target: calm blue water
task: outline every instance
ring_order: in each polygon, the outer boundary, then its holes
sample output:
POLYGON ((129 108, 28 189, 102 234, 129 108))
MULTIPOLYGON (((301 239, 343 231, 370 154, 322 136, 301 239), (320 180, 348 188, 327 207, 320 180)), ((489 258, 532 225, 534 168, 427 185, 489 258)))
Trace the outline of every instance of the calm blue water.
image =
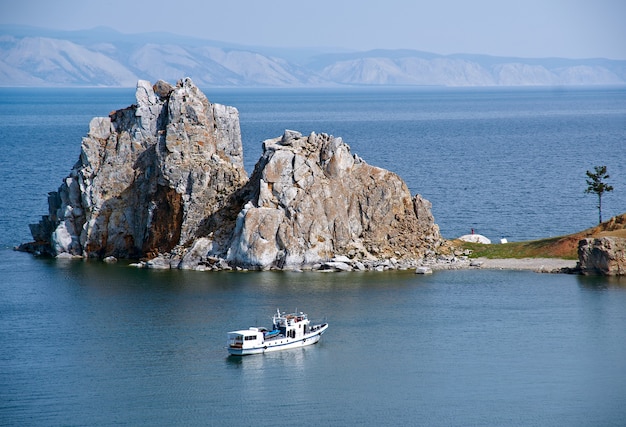
MULTIPOLYGON (((36 259, 9 249, 29 238, 28 225, 46 212, 46 193, 56 189, 78 157, 80 139, 87 131, 89 120, 133 103, 135 90, 64 90, 0 89, 0 338, 0 425, 272 425, 296 422, 303 425, 623 426, 626 418, 626 284, 624 280, 502 271, 450 271, 422 277, 409 272, 332 274, 310 273, 216 273, 143 271, 116 265, 36 259), (228 358, 224 348, 226 331, 268 322, 276 308, 306 310, 313 319, 326 317, 331 326, 318 345, 304 349, 240 359, 228 358)), ((597 222, 594 197, 584 195, 584 171, 600 164, 607 165, 615 191, 604 197, 604 218, 626 211, 626 90, 391 90, 283 91, 207 91, 210 100, 239 107, 247 168, 250 172, 260 153, 260 142, 288 130, 326 132, 341 137, 367 162, 396 171, 413 191, 429 199, 444 236, 454 237, 473 228, 489 237, 519 240, 578 231, 597 222)))
POLYGON ((0 266, 0 273, 5 279, 0 286, 0 420, 7 425, 272 425, 296 422, 303 426, 336 425, 394 426, 399 425, 454 426, 624 426, 626 388, 626 282, 574 276, 495 271, 452 271, 423 276, 407 273, 364 273, 344 274, 155 272, 94 263, 38 260, 8 251, 0 266), (268 326, 275 308, 306 309, 313 319, 326 317, 331 326, 318 345, 302 349, 244 358, 229 358, 224 347, 226 331, 259 324, 268 326))

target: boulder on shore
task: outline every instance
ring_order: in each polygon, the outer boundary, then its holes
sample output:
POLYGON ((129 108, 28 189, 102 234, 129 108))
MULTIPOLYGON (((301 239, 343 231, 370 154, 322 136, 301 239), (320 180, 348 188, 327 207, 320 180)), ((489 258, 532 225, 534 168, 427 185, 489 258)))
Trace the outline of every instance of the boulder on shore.
POLYGON ((238 113, 235 108, 211 103, 189 78, 179 80, 175 87, 161 80, 154 85, 142 80, 137 85, 136 104, 91 121, 88 135, 83 138, 80 158, 58 190, 48 195, 49 211, 38 224, 30 225, 34 241, 21 246, 22 250, 50 256, 68 255, 102 259, 110 257, 144 259, 139 265, 151 268, 178 268, 204 270, 240 268, 267 269, 296 269, 318 265, 337 270, 409 266, 413 261, 434 256, 445 242, 432 216, 430 203, 418 195, 412 197, 405 183, 394 173, 368 164, 352 152, 341 138, 313 133, 306 136, 292 130, 263 143, 263 154, 249 180, 243 166, 243 155, 238 113))
POLYGON ((612 237, 602 237, 600 238, 589 238, 580 240, 578 248, 578 268, 582 274, 589 275, 621 276, 626 274, 626 238, 612 237))

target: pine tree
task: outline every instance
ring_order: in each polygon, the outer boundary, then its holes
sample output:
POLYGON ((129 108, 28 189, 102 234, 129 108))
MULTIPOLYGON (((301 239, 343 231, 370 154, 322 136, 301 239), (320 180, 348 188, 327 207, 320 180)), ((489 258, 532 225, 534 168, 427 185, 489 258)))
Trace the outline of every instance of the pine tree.
POLYGON ((613 191, 613 187, 603 182, 610 177, 607 171, 607 166, 595 166, 594 168, 595 174, 590 171, 586 171, 588 188, 585 191, 585 193, 592 193, 597 194, 598 198, 599 223, 602 223, 602 195, 606 192, 613 191))

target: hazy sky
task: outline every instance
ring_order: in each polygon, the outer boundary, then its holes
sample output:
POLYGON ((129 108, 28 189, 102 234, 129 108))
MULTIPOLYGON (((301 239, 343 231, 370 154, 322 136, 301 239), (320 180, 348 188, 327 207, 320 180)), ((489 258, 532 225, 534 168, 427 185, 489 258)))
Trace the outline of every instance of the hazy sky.
POLYGON ((586 58, 599 57, 626 59, 626 0, 620 0, 399 0, 218 0, 105 0, 0 0, 0 24, 21 24, 67 30, 87 29, 97 26, 108 26, 124 33, 161 31, 241 44, 277 47, 338 47, 358 50, 407 48, 443 54, 458 53, 475 53, 501 56, 586 58))

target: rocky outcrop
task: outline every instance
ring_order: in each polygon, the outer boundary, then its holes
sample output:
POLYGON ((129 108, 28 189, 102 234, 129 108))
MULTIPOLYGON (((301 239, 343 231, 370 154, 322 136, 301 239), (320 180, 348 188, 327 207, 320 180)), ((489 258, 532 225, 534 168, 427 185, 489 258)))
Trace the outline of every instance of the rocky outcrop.
POLYGON ((88 136, 83 138, 79 160, 58 190, 49 194, 49 213, 30 229, 36 242, 25 245, 23 249, 54 256, 61 254, 100 258, 111 256, 125 258, 151 257, 171 251, 180 246, 187 246, 200 236, 209 235, 222 220, 223 212, 233 193, 248 180, 244 167, 238 113, 235 108, 210 103, 190 79, 183 79, 174 87, 162 81, 153 86, 144 80, 137 83, 136 104, 128 108, 112 112, 110 116, 91 119, 88 136))
POLYGON ((308 266, 329 261, 338 256, 365 261, 381 258, 420 258, 435 252, 442 240, 430 210, 430 203, 419 196, 412 198, 407 186, 396 174, 370 165, 350 152, 350 147, 340 139, 325 134, 304 136, 297 132, 287 131, 282 137, 264 141, 263 154, 250 180, 248 200, 238 216, 234 236, 227 255, 228 261, 234 264, 260 268, 308 266))
POLYGON ((427 258, 434 259, 444 243, 432 216, 430 203, 418 195, 412 197, 406 185, 396 174, 370 165, 352 153, 342 139, 324 134, 304 136, 296 131, 286 131, 282 137, 265 141, 262 155, 249 181, 244 169, 238 113, 235 108, 210 103, 190 79, 183 79, 175 87, 161 81, 152 86, 146 81, 138 82, 135 105, 91 121, 89 134, 83 139, 81 157, 59 189, 49 195, 49 213, 31 229, 35 242, 23 245, 22 250, 54 256, 76 256, 105 259, 122 258, 144 259, 141 265, 154 268, 219 269, 239 268, 268 269, 314 268, 336 270, 410 268, 427 258))
POLYGON ((596 275, 619 276, 626 275, 626 238, 612 237, 603 237, 599 238, 590 238, 580 240, 578 248, 578 258, 579 256, 578 268, 582 274, 591 275, 596 275))

